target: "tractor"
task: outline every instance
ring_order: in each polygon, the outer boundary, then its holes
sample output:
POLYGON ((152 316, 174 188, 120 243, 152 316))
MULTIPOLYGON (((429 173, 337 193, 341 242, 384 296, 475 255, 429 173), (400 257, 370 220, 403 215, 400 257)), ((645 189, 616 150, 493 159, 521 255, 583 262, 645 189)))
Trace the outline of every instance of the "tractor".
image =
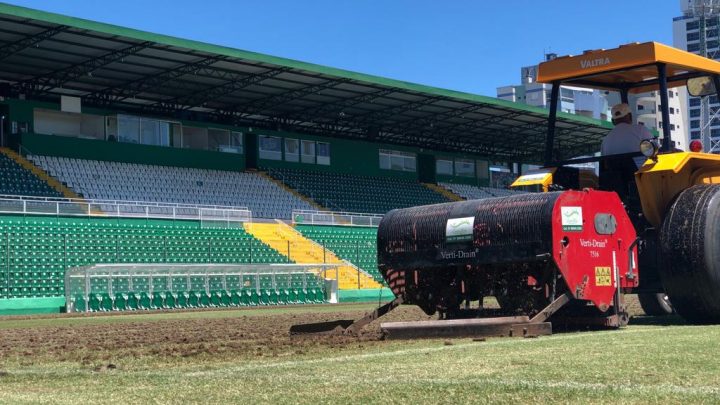
POLYGON ((654 42, 627 44, 614 49, 587 51, 580 55, 559 57, 539 64, 538 81, 551 84, 550 103, 542 169, 517 178, 515 186, 538 192, 399 209, 388 212, 378 226, 378 268, 397 298, 354 324, 348 320, 321 326, 350 333, 402 303, 417 305, 428 315, 439 313, 439 321, 384 323, 381 329, 390 337, 481 335, 533 336, 552 332, 552 325, 560 324, 602 327, 623 327, 629 321, 624 294, 638 293, 644 309, 652 315, 669 312, 668 296, 674 310, 690 323, 720 323, 720 184, 720 156, 701 152, 702 146, 693 141, 690 152, 677 151, 670 143, 668 91, 684 85, 692 96, 720 95, 720 62, 654 42), (575 156, 560 156, 556 141, 556 122, 561 84, 617 92, 626 104, 631 93, 659 92, 663 140, 640 142, 635 152, 619 155, 580 157, 588 153, 580 152, 575 156), (584 174, 574 166, 598 162, 599 178, 584 174), (483 309, 484 297, 495 296, 500 310, 483 309))

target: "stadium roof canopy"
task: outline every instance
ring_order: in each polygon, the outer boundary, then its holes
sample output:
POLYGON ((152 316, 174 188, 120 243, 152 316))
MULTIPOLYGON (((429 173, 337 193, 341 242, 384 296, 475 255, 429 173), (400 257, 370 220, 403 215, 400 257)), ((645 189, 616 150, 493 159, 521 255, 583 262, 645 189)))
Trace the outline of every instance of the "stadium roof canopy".
MULTIPOLYGON (((8 82, 11 94, 22 94, 31 99, 57 99, 59 95, 80 96, 87 105, 154 115, 189 117, 200 113, 208 119, 237 125, 286 130, 420 147, 443 151, 472 153, 496 160, 533 163, 542 161, 547 114, 546 110, 478 95, 426 86, 157 34, 0 3, 0 82, 8 82)), ((609 124, 588 118, 560 113, 556 137, 557 157, 568 157, 597 150, 609 124)))

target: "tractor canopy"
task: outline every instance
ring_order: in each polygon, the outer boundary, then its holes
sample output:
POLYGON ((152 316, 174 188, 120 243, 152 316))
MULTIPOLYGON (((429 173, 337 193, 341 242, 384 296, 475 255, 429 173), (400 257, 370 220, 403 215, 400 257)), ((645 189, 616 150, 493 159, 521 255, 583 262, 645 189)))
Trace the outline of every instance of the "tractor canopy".
MULTIPOLYGON (((660 98, 660 110, 663 136, 669 138, 670 128, 670 119, 668 105, 668 88, 683 86, 687 86, 691 95, 700 96, 715 94, 720 90, 720 62, 655 42, 629 44, 610 49, 590 50, 576 56, 563 56, 541 63, 538 69, 538 82, 552 83, 550 110, 545 152, 545 166, 556 166, 560 164, 555 157, 554 137, 560 86, 564 85, 618 91, 621 97, 621 101, 627 103, 629 94, 658 91, 660 98)), ((661 151, 666 152, 670 151, 671 147, 669 140, 662 143, 661 151)))

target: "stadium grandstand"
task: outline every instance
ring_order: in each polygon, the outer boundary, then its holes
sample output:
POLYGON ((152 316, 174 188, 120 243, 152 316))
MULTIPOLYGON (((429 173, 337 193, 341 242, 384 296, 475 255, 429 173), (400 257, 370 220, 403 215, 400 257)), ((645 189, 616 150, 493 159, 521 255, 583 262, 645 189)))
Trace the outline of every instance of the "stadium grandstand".
MULTIPOLYGON (((64 16, 0 3, 0 172, 0 259, 0 313, 56 312, 67 306, 86 311, 241 305, 267 305, 356 299, 363 296, 378 297, 384 290, 376 265, 375 227, 382 214, 394 208, 503 195, 510 191, 493 188, 491 165, 536 164, 542 162, 547 111, 478 95, 431 87, 64 16), (86 277, 83 292, 70 291, 68 275, 86 277)), ((569 157, 596 150, 609 125, 588 118, 559 113, 556 133, 557 157, 569 157)))

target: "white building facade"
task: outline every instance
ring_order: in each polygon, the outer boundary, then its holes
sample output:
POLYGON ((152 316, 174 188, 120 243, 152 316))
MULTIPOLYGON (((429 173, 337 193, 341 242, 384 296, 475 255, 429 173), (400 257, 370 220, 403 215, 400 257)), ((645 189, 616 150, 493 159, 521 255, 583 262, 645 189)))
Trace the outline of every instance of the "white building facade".
MULTIPOLYGON (((720 60, 720 51, 718 46, 720 41, 718 34, 720 27, 720 0, 680 0, 680 5, 683 15, 673 19, 673 46, 716 60, 720 60)), ((691 97, 683 93, 687 115, 686 119, 690 140, 701 140, 706 152, 720 153, 720 118, 717 114, 720 110, 720 105, 716 96, 702 97, 691 97)))

